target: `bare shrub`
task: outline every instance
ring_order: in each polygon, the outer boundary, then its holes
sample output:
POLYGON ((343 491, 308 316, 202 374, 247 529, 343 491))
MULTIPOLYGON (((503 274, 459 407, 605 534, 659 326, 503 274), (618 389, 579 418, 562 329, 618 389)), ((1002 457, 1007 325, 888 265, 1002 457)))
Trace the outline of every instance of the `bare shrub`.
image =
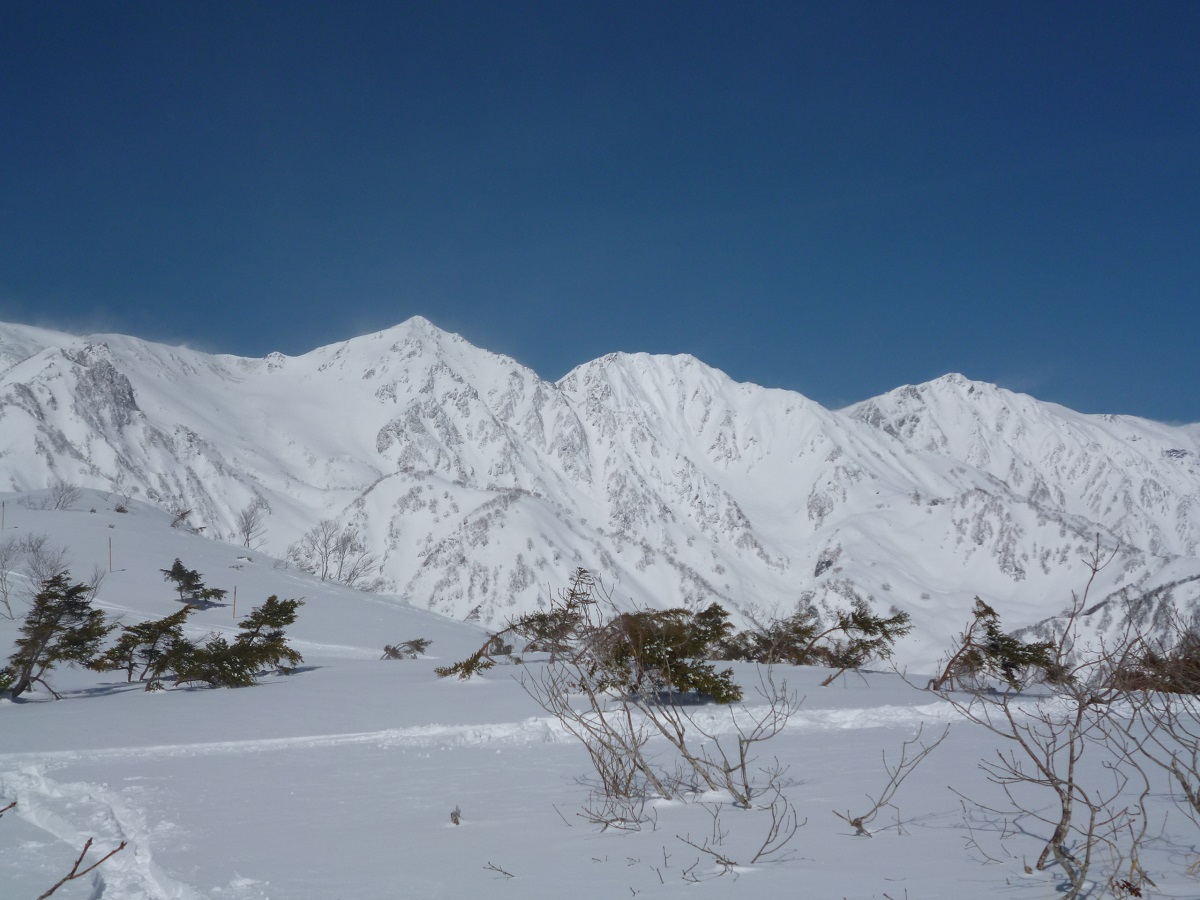
POLYGON ((69 554, 66 548, 53 545, 46 534, 30 534, 19 538, 14 537, 0 542, 0 600, 7 618, 15 618, 11 604, 14 599, 30 600, 42 584, 67 570, 69 566, 69 554), (23 587, 17 587, 18 579, 23 587))
POLYGON ((49 508, 55 510, 68 510, 81 499, 82 491, 78 485, 66 481, 58 480, 51 485, 49 499, 49 508))
POLYGON ((638 697, 626 698, 625 702, 636 708, 657 734, 666 739, 708 789, 727 793, 738 808, 751 809, 757 797, 779 785, 787 771, 776 762, 770 766, 757 766, 759 746, 784 730, 799 703, 795 694, 789 691, 785 682, 777 684, 770 669, 760 669, 760 682, 755 691, 759 702, 756 706, 732 705, 728 709, 730 731, 723 734, 716 726, 720 720, 705 726, 699 713, 704 707, 669 698, 649 703, 638 697))
POLYGON ((107 570, 102 566, 98 564, 93 564, 91 575, 86 583, 88 587, 88 597, 89 601, 94 601, 108 574, 107 570))
POLYGON ((492 871, 507 878, 515 878, 515 876, 501 867, 489 861, 484 867, 485 870, 492 871))
POLYGON ((527 693, 587 749, 605 798, 638 798, 649 792, 666 798, 681 797, 702 789, 726 793, 739 808, 752 809, 757 797, 777 787, 785 772, 780 766, 758 766, 758 746, 783 730, 799 702, 784 684, 776 684, 769 669, 761 669, 756 705, 738 704, 743 695, 730 670, 717 671, 710 659, 731 630, 724 610, 717 603, 697 612, 680 610, 621 612, 587 570, 577 569, 568 588, 553 596, 548 610, 523 616, 489 638, 476 653, 456 664, 436 669, 438 675, 468 678, 495 665, 500 655, 516 661, 509 638, 525 641, 524 654, 536 650, 551 655, 543 667, 523 666, 520 681, 527 693), (665 757, 647 751, 653 739, 664 739, 671 751, 665 757))
POLYGON ((1098 540, 1084 561, 1090 572, 1083 594, 1073 594, 1070 606, 1055 629, 1051 661, 1057 676, 1034 695, 1002 678, 998 687, 976 682, 966 694, 940 693, 963 717, 1008 742, 1009 748, 979 762, 988 780, 1002 789, 1009 809, 998 810, 972 799, 976 806, 999 815, 1019 814, 1030 822, 1040 823, 1049 831, 1035 867, 1040 871, 1055 863, 1066 877, 1065 898, 1073 900, 1087 891, 1093 866, 1106 859, 1109 882, 1127 869, 1134 874, 1125 880, 1134 887, 1149 880, 1137 859, 1147 828, 1145 801, 1150 789, 1146 773, 1112 738, 1120 733, 1118 704, 1125 696, 1112 676, 1126 665, 1132 647, 1127 635, 1112 645, 1086 645, 1081 638, 1081 619, 1094 578, 1116 555, 1103 553, 1098 540), (1034 798, 1046 793, 1051 800, 1048 807, 1034 798), (1097 761, 1085 765, 1088 753, 1097 761))
POLYGON ((891 807, 897 809, 891 801, 903 782, 937 746, 943 742, 949 733, 949 725, 936 740, 929 744, 922 743, 921 738, 924 727, 924 723, 919 728, 916 736, 902 745, 899 761, 894 765, 889 764, 885 750, 882 755, 882 764, 888 779, 878 796, 866 795, 871 805, 865 812, 855 815, 848 810, 844 813, 833 810, 834 815, 840 818, 856 829, 856 836, 873 836, 866 828, 884 807, 891 807))
POLYGON ((641 796, 647 788, 664 797, 677 796, 664 775, 653 765, 645 748, 651 736, 651 725, 628 704, 607 704, 605 696, 587 682, 577 682, 572 671, 559 667, 557 663, 535 671, 522 671, 521 686, 548 713, 559 721, 564 730, 580 741, 588 753, 605 796, 623 798, 641 796), (586 709, 577 709, 571 702, 571 697, 578 689, 586 698, 586 709))
POLYGON ((128 477, 124 470, 120 470, 113 482, 113 488, 117 495, 118 500, 113 510, 120 513, 128 513, 129 507, 136 487, 129 484, 128 477))
POLYGON ((593 791, 577 816, 590 824, 599 826, 602 832, 611 828, 620 831, 640 831, 649 824, 654 831, 657 826, 657 816, 646 812, 647 797, 643 794, 614 795, 605 791, 593 791))
POLYGON ((342 525, 331 519, 323 519, 288 548, 287 560, 302 570, 319 577, 322 581, 333 580, 361 590, 381 590, 384 586, 383 578, 377 576, 378 560, 376 555, 369 552, 356 525, 349 523, 342 525))
MULTIPOLYGON (((1122 765, 1136 767, 1145 765, 1166 775, 1171 786, 1171 795, 1177 807, 1195 827, 1200 828, 1200 637, 1193 626, 1185 625, 1176 614, 1167 624, 1166 637, 1151 641, 1139 635, 1134 638, 1134 651, 1113 677, 1113 682, 1124 691, 1131 712, 1129 716, 1114 720, 1111 742, 1122 756, 1122 765)), ((1189 871, 1194 872, 1200 865, 1199 858, 1189 871)))
POLYGON ((11 620, 15 618, 11 604, 11 595, 13 588, 12 579, 23 556, 20 540, 16 538, 9 538, 0 542, 0 602, 4 607, 6 617, 11 620))
POLYGON ((32 584, 37 586, 67 570, 69 566, 69 553, 67 548, 52 544, 46 534, 30 534, 19 540, 19 544, 22 560, 22 570, 32 584))
POLYGON ((78 502, 82 495, 82 490, 78 485, 56 478, 48 487, 47 493, 41 497, 36 498, 30 497, 25 503, 30 509, 60 511, 71 509, 74 504, 78 502))
POLYGON ((260 495, 255 495, 254 499, 241 510, 235 520, 235 533, 246 549, 256 549, 262 545, 262 539, 266 531, 265 518, 270 512, 269 503, 260 495))
POLYGON ((772 784, 773 796, 765 806, 771 817, 771 822, 762 842, 751 859, 752 865, 775 857, 774 861, 784 861, 782 854, 786 846, 794 837, 800 827, 807 824, 807 820, 800 821, 794 808, 783 793, 780 785, 772 784))
MULTIPOLYGON (((807 821, 800 821, 795 810, 777 785, 771 802, 761 809, 770 814, 770 822, 761 841, 756 847, 752 844, 747 852, 750 865, 766 862, 782 862, 791 856, 784 849, 807 821)), ((725 847, 729 834, 721 819, 723 805, 717 804, 709 809, 712 823, 709 835, 693 838, 690 832, 687 836, 677 835, 677 839, 708 857, 717 865, 715 872, 701 874, 697 870, 699 861, 683 870, 682 876, 685 881, 698 883, 706 878, 718 878, 736 871, 741 865, 733 856, 733 851, 725 847)))
MULTIPOLYGON (((677 835, 677 839, 711 858, 717 864, 718 868, 713 877, 720 877, 734 871, 739 865, 723 847, 728 834, 721 821, 721 804, 717 805, 709 810, 712 820, 711 833, 707 836, 693 838, 690 833, 686 837, 677 835)), ((684 879, 697 883, 702 879, 695 873, 696 865, 684 870, 684 879)))

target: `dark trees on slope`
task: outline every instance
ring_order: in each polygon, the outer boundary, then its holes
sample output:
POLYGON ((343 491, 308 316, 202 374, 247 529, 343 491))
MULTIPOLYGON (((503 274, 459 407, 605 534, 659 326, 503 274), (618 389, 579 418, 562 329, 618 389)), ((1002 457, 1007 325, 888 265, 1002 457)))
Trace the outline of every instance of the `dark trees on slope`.
POLYGON ((299 600, 279 600, 273 595, 261 606, 254 609, 240 625, 238 634, 231 642, 224 635, 210 635, 205 643, 188 640, 183 633, 183 626, 194 607, 188 606, 165 618, 123 627, 123 632, 114 645, 90 663, 90 667, 99 671, 126 671, 127 681, 147 681, 146 691, 160 690, 164 678, 173 678, 176 684, 200 682, 216 687, 253 686, 260 674, 273 668, 286 671, 302 662, 302 656, 288 645, 283 629, 295 621, 299 600))
POLYGON ((997 611, 976 596, 973 611, 973 620, 961 634, 958 646, 952 650, 941 672, 929 682, 928 689, 935 691, 952 689, 965 683, 972 688, 976 679, 989 677, 1000 679, 1012 690, 1020 690, 1032 679, 1039 678, 1052 683, 1066 675, 1056 658, 1056 645, 1052 642, 1029 643, 1003 631, 997 611))
POLYGON ((135 679, 142 681, 158 666, 161 659, 172 652, 184 640, 182 627, 195 608, 189 605, 166 617, 122 627, 122 632, 115 644, 89 663, 89 667, 97 671, 125 671, 129 682, 135 681, 134 671, 140 669, 135 679))
POLYGON ((96 654, 104 637, 117 626, 105 622, 104 612, 91 608, 91 587, 84 583, 70 584, 67 573, 63 572, 44 581, 21 627, 17 647, 5 669, 0 670, 0 689, 7 689, 14 700, 36 684, 40 684, 58 697, 44 678, 59 663, 86 665, 96 654))
POLYGON ((569 586, 547 611, 530 613, 513 620, 506 628, 490 636, 476 653, 450 666, 434 669, 440 677, 454 675, 464 680, 495 665, 495 656, 511 656, 513 649, 507 639, 516 637, 525 640, 524 652, 549 652, 551 661, 577 667, 600 694, 610 690, 634 694, 680 693, 697 692, 723 703, 735 702, 743 696, 729 669, 718 672, 710 660, 716 655, 717 645, 732 632, 727 613, 718 603, 696 613, 685 609, 652 610, 618 613, 609 603, 599 604, 591 573, 578 568, 569 586))
POLYGON ((824 621, 814 608, 806 607, 785 618, 755 624, 754 628, 739 633, 721 642, 723 658, 771 664, 784 663, 795 665, 826 665, 836 670, 822 683, 827 686, 846 670, 860 668, 871 662, 891 658, 894 642, 912 630, 909 614, 894 609, 887 615, 876 615, 862 598, 856 598, 849 609, 837 610, 829 621, 824 621))
POLYGON ((149 670, 152 679, 146 690, 159 689, 163 677, 173 674, 176 684, 200 682, 215 687, 241 687, 255 684, 259 675, 268 670, 289 671, 303 661, 302 655, 288 645, 283 629, 295 621, 297 608, 303 603, 298 599, 281 600, 272 595, 259 607, 255 608, 239 626, 239 633, 231 643, 222 635, 214 635, 203 646, 183 639, 174 642, 149 670))

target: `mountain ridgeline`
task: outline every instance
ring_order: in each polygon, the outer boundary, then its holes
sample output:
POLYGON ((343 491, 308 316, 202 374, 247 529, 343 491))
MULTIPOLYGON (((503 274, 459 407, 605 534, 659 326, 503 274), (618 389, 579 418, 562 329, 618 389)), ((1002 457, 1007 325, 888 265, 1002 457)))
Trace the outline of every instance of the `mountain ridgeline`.
POLYGON ((860 596, 881 610, 895 606, 912 614, 915 640, 896 654, 903 662, 930 663, 966 622, 976 594, 1001 611, 1008 625, 1033 625, 1060 612, 1090 574, 1079 559, 1097 540, 1114 557, 1092 586, 1094 625, 1109 628, 1132 602, 1148 620, 1175 609, 1190 618, 1200 593, 1200 430, 1124 416, 1087 415, 953 374, 834 411, 791 392, 740 384, 691 357, 615 353, 582 365, 556 383, 415 317, 399 326, 292 357, 237 358, 112 335, 77 336, 0 323, 0 490, 21 493, 64 482, 183 511, 206 536, 238 541, 238 516, 254 503, 263 510, 262 549, 280 557, 321 519, 354 528, 379 587, 417 606, 491 625, 539 606, 580 565, 600 575, 617 601, 664 607, 719 603, 747 618, 787 615, 800 603, 833 610, 860 596))

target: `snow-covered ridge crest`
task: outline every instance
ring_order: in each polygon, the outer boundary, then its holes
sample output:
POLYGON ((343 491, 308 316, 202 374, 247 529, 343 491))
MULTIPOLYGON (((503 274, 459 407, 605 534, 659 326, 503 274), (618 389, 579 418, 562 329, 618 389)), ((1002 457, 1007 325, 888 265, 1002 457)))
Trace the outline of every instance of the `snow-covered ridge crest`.
MULTIPOLYGON (((661 606, 719 602, 753 615, 787 613, 800 601, 835 607, 857 596, 909 611, 929 647, 945 642, 963 623, 975 594, 986 596, 1015 625, 1030 624, 1059 611, 1085 576, 1077 557, 1097 536, 1120 552, 1094 588, 1100 596, 1142 594, 1200 573, 1200 430, 1127 417, 1089 416, 953 374, 834 411, 792 392, 739 384, 693 357, 615 354, 581 365, 555 384, 507 357, 486 352, 418 317, 388 329, 293 356, 241 359, 112 335, 79 336, 0 324, 0 490, 27 492, 61 480, 192 512, 192 522, 213 538, 233 539, 237 513, 258 496, 270 506, 264 549, 278 555, 322 517, 355 523, 379 558, 388 588, 416 605, 492 623, 542 602, 578 565, 593 569, 615 587, 615 597, 661 606)), ((1166 592, 1177 606, 1195 602, 1189 586, 1166 592)))

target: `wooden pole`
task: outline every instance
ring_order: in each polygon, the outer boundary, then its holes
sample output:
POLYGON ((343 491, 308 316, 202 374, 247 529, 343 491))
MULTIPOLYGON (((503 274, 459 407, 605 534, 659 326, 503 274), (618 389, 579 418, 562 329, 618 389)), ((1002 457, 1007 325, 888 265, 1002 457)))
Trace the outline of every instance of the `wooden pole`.
POLYGON ((0 501, 0 531, 5 527, 6 501, 0 501))

